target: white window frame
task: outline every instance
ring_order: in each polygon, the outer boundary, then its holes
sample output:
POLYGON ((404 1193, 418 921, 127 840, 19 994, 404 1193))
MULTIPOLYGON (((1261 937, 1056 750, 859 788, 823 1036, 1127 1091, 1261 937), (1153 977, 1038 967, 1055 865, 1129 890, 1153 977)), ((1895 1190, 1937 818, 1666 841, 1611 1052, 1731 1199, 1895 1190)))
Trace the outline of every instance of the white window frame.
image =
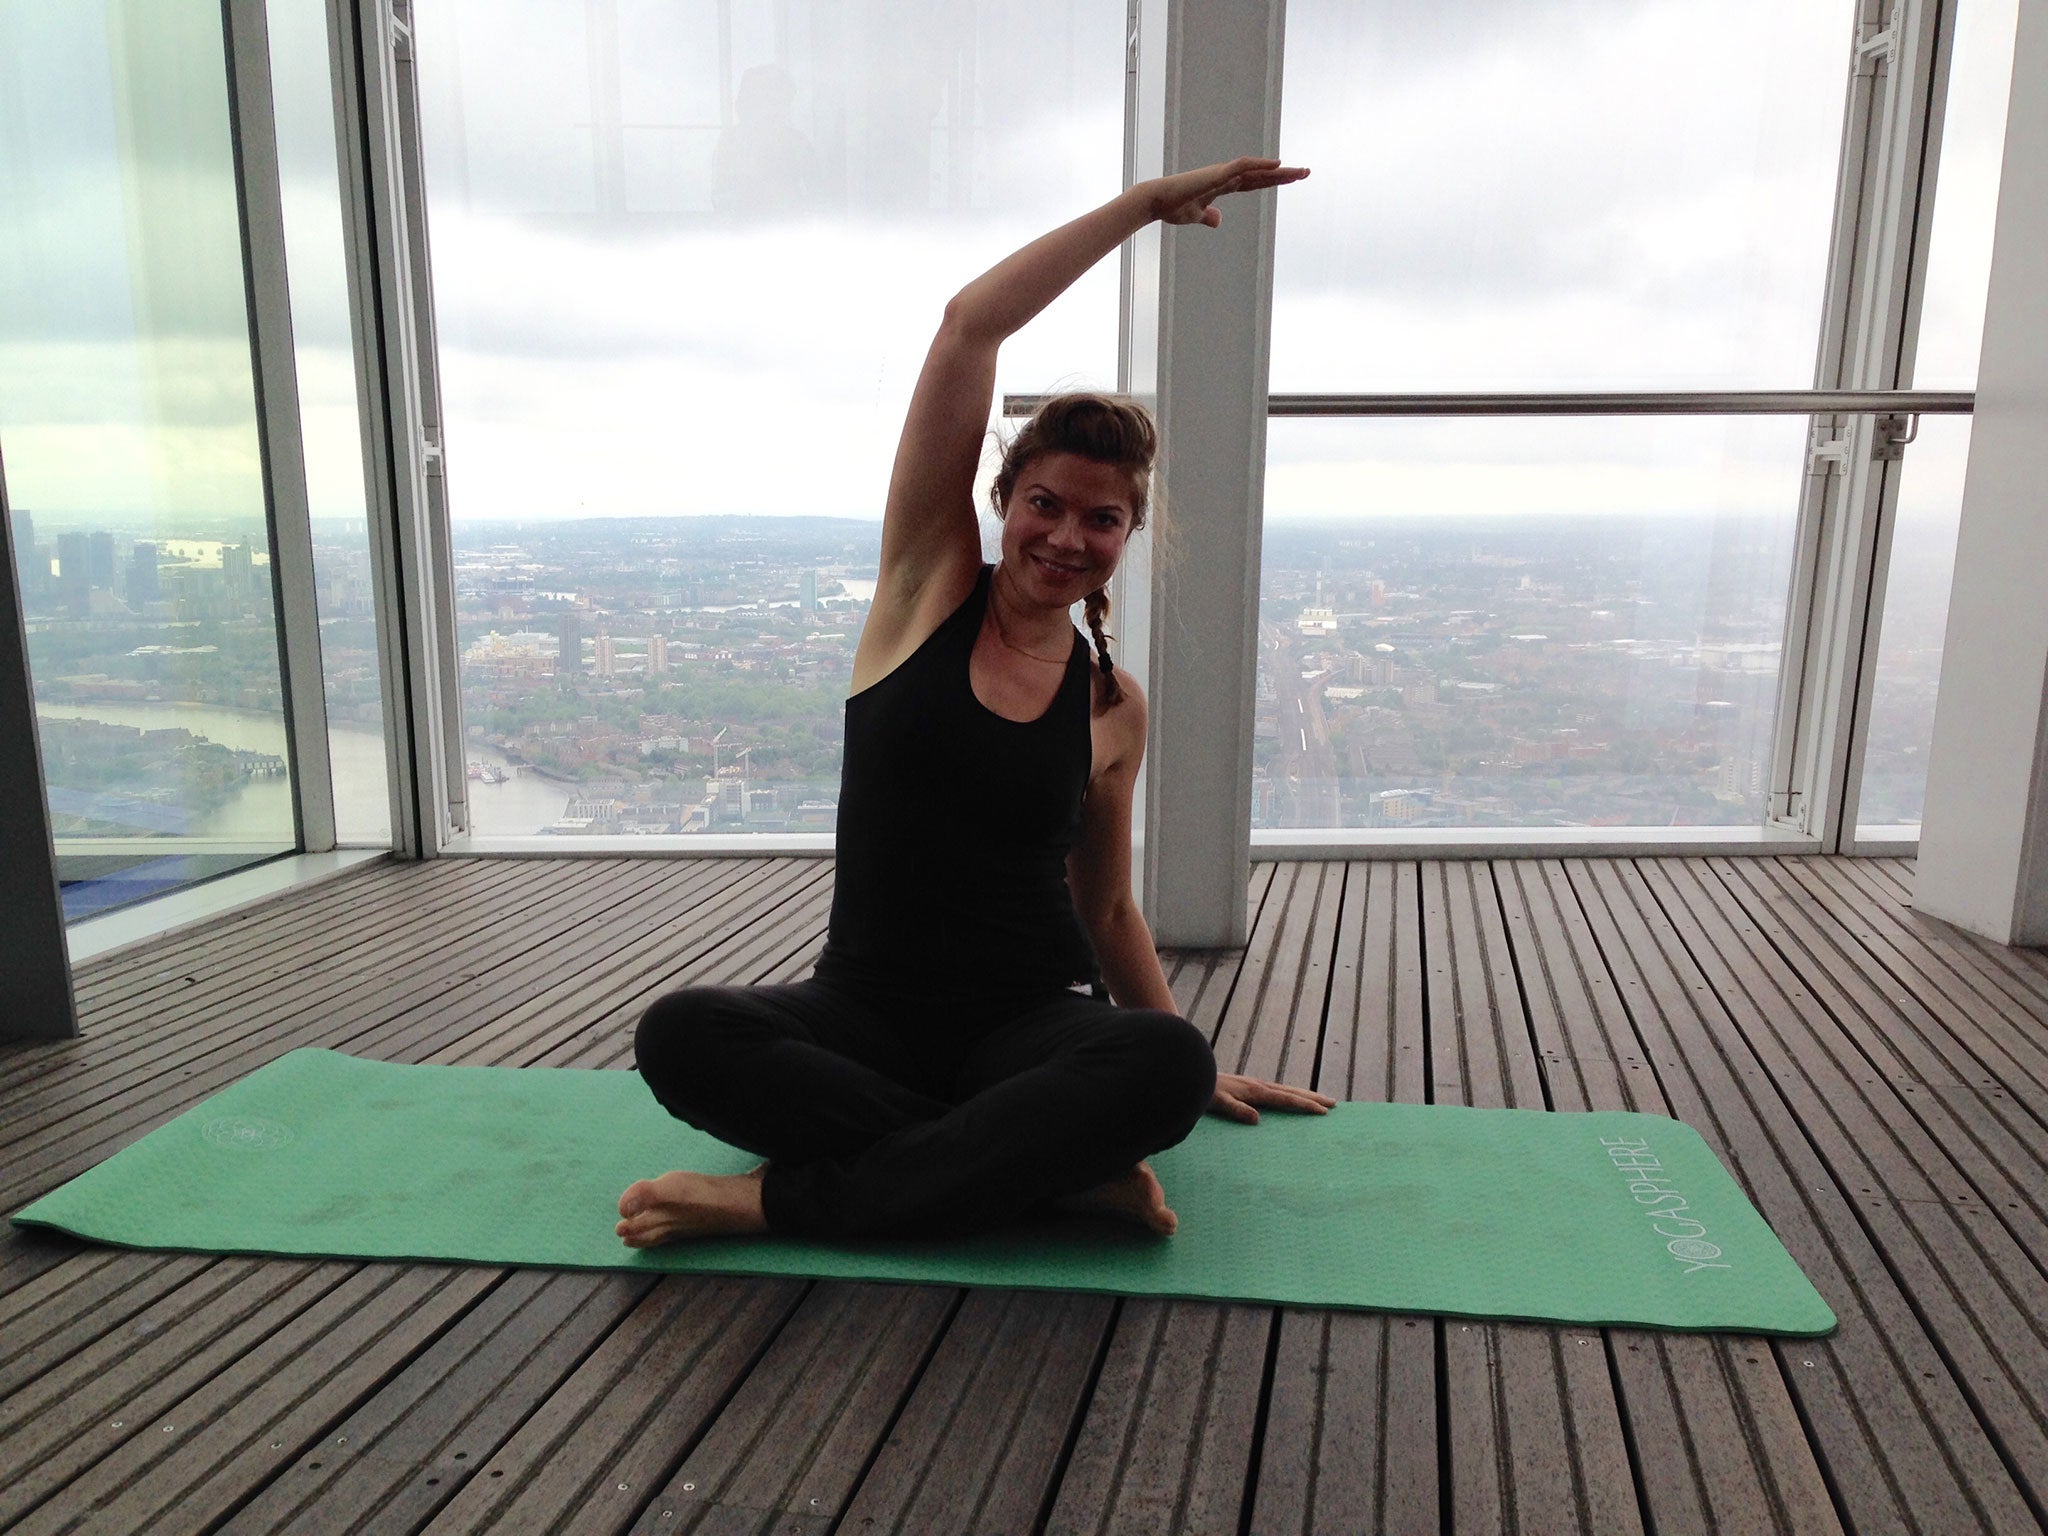
MULTIPOLYGON (((1858 851, 1856 814, 1899 473, 1885 440, 1908 436, 1876 406, 1910 377, 1953 26, 1952 0, 1861 0, 1847 66, 1851 75, 1815 390, 1856 392, 1859 409, 1814 414, 1815 445, 1799 509, 1767 817, 1756 829, 1490 829, 1430 835, 1250 830, 1248 794, 1272 273, 1272 201, 1198 247, 1151 228, 1125 249, 1119 378, 1159 408, 1168 449, 1162 474, 1177 517, 1203 519, 1169 570, 1136 549, 1117 579, 1124 654, 1151 698, 1155 733, 1140 794, 1138 868, 1156 932, 1167 943, 1242 943, 1244 876, 1252 857, 1494 856, 1503 853, 1858 851), (1174 375, 1175 352, 1203 364, 1174 375), (1202 302, 1227 288, 1231 305, 1202 302)), ((413 854, 523 852, 819 853, 828 837, 468 839, 446 514, 439 476, 439 427, 406 0, 328 0, 355 56, 342 108, 354 201, 352 271, 365 389, 387 689, 403 848, 413 854)), ((1285 0, 1129 0, 1126 164, 1132 179, 1250 148, 1277 149, 1285 0)), ((1533 397, 1497 397, 1507 411, 1556 408, 1533 397)), ((1912 842, 1879 841, 1866 851, 1911 852, 1912 842)), ((1821 403, 1795 398, 1776 409, 1821 412, 1821 403)), ((1912 397, 1883 412, 1909 418, 1912 397)))
POLYGON ((351 311, 354 332, 375 596, 396 852, 427 859, 449 852, 468 827, 453 605, 453 564, 441 461, 440 402, 408 0, 327 0, 351 311))

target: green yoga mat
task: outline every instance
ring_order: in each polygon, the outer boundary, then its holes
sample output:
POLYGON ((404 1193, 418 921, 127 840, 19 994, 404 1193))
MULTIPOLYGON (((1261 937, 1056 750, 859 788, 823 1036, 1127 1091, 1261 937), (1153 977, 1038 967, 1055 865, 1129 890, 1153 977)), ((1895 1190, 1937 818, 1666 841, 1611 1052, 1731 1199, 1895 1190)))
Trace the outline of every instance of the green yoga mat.
POLYGON ((1206 1118, 1186 1142, 1152 1159, 1182 1223, 1171 1240, 1091 1217, 1044 1218, 996 1235, 947 1242, 822 1245, 779 1240, 722 1240, 648 1252, 629 1251, 613 1236, 617 1196, 630 1181, 674 1167, 737 1173, 755 1159, 671 1120, 632 1072, 393 1065, 302 1049, 276 1060, 16 1214, 13 1220, 131 1247, 591 1268, 723 1272, 1062 1289, 1569 1322, 1816 1335, 1832 1331, 1836 1319, 1696 1132, 1670 1118, 1614 1112, 1574 1114, 1383 1104, 1343 1104, 1326 1117, 1268 1113, 1257 1128, 1206 1118))

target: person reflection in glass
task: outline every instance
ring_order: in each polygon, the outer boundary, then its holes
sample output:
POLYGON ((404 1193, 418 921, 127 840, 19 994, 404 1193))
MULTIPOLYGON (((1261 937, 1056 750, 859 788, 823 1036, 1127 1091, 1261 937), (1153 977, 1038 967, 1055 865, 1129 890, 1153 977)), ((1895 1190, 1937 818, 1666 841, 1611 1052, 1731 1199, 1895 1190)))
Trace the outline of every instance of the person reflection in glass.
POLYGON ((819 178, 815 150, 795 122, 796 86, 788 72, 777 64, 752 67, 743 73, 736 95, 734 123, 722 132, 714 151, 712 171, 712 207, 717 212, 741 215, 773 215, 809 209, 819 200, 819 178))

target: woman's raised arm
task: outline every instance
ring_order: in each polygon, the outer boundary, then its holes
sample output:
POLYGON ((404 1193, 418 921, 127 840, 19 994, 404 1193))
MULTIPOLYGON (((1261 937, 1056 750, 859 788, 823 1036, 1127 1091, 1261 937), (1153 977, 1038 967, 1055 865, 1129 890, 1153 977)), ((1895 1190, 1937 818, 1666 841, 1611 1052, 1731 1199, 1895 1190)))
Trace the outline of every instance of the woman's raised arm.
POLYGON ((853 685, 856 692, 893 670, 966 595, 980 562, 980 539, 972 492, 993 395, 998 348, 1099 260, 1152 220, 1214 226, 1221 221, 1213 202, 1226 194, 1284 184, 1308 174, 1267 159, 1245 158, 1139 184, 1108 203, 1038 238, 968 284, 948 303, 915 388, 893 466, 886 502, 878 587, 856 656, 853 685))

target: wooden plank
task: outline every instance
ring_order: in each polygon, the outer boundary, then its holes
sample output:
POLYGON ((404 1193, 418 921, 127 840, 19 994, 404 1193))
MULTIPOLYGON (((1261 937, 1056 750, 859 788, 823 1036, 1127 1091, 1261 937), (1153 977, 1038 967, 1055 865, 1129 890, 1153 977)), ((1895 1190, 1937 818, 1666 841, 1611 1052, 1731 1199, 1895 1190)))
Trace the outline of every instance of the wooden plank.
POLYGON ((500 1446, 424 1529, 436 1533, 562 1529, 567 1523, 623 1530, 702 1436, 810 1289, 807 1282, 739 1277, 671 1276, 661 1282, 500 1446))
MULTIPOLYGON (((1829 1493, 1775 1359, 1759 1340, 1740 1336, 1675 1334, 1656 1330, 1609 1329, 1603 1343, 1629 1435, 1646 1522, 1657 1532, 1821 1532, 1841 1529, 1829 1493)), ((1670 1114, 1596 941, 1559 860, 1503 862, 1494 869, 1552 1102, 1560 1111, 1619 1110, 1670 1114)))
POLYGON ((352 1402, 470 1306, 498 1278, 494 1272, 470 1268, 374 1265, 357 1269, 164 1411, 151 1430, 130 1437, 82 1471, 65 1490, 65 1500, 33 1512, 16 1530, 30 1536, 70 1529, 80 1509, 89 1509, 103 1529, 125 1531, 210 1529, 245 1498, 257 1468, 280 1474, 302 1455, 317 1459, 352 1402))
POLYGON ((1134 1298, 1124 1301, 1082 1430, 1045 1528, 1051 1536, 1155 1536, 1184 1532, 1226 1532, 1238 1530, 1262 1380, 1273 1333, 1273 1315, 1268 1308, 1134 1298))
MULTIPOLYGON (((688 1388, 698 1406, 655 1426, 658 1390, 622 1343, 635 1310, 603 1289, 638 1277, 483 1275, 484 1290, 406 1335, 408 1309, 375 1287, 352 1295, 364 1326, 293 1380, 307 1407, 274 1452, 268 1427, 211 1415, 190 1452, 123 1447, 80 1419, 88 1450, 138 1470, 133 1497, 90 1472, 44 1496, 42 1520, 80 1512, 99 1488, 138 1529, 232 1520, 231 1530, 471 1528, 496 1508, 558 1509, 565 1527, 669 1529, 652 1499, 718 1424, 734 1444, 704 1528, 840 1509, 837 1529, 1017 1529, 1216 1529, 1290 1530, 1435 1529, 1435 1415, 1399 1377, 1407 1320, 1234 1308, 1148 1323, 1128 1313, 1186 1305, 1036 1297, 1028 1305, 1082 1304, 1072 1326, 997 1321, 1017 1298, 976 1295, 860 1413, 846 1408, 847 1375, 800 1407, 763 1385, 735 1418, 749 1369, 777 1340, 781 1323, 748 1333, 753 1351, 688 1388), (791 1482, 795 1442, 822 1446, 836 1428, 820 1484, 791 1482), (1424 1460, 1388 1447, 1387 1431, 1430 1439, 1424 1460), (537 1457, 556 1492, 508 1496, 508 1482, 537 1480, 537 1457), (609 1349, 617 1381, 598 1389, 587 1374, 609 1349)), ((1415 866, 1359 864, 1308 900, 1298 866, 1259 866, 1250 889, 1260 961, 1243 979, 1232 955, 1168 955, 1175 988, 1224 1049, 1296 1068, 1305 997, 1331 995, 1318 1081, 1367 1097, 1403 1097, 1434 1044, 1446 1084, 1524 1076, 1561 1108, 1616 1099, 1647 1107, 1695 1064, 1666 1062, 1669 1011, 1700 1007, 1680 973, 1687 944, 1654 937, 1671 920, 1643 875, 1614 885, 1634 914, 1616 919, 1601 883, 1579 864, 1498 864, 1492 918, 1474 878, 1441 915, 1465 1000, 1519 993, 1529 1014, 1521 1047, 1467 1050, 1421 1034, 1422 952, 1415 866), (1618 944, 1630 924, 1646 939, 1648 960, 1618 944)), ((1802 1412, 1857 1529, 1966 1511, 1954 1528, 2036 1529, 1966 1402, 1979 1383, 1954 1381, 1927 1345, 1865 1338, 1860 1347, 1931 1359, 1931 1428, 1892 1422, 1923 1410, 1918 1401, 1824 1400, 1850 1364, 1791 1346, 1616 1332, 1605 1347, 1567 1331, 1536 1372, 1513 1365, 1501 1396, 1509 1422, 1610 1389, 1625 1404, 1643 1510, 1658 1529, 1828 1529, 1834 1517, 1811 1449, 1791 1454, 1802 1412), (1863 1465, 1837 1442, 1867 1433, 1863 1465)), ((440 979, 394 1013, 353 1007, 338 1022, 358 1040, 400 1037, 450 1058, 618 1064, 639 1002, 675 974, 801 974, 816 954, 824 889, 795 880, 746 889, 741 921, 694 961, 658 956, 651 931, 598 957, 570 926, 555 941, 572 962, 545 967, 543 945, 513 950, 519 984, 470 1011, 459 971, 412 952, 398 970, 440 979), (450 1009, 450 1035, 420 1027, 435 1006, 450 1009)), ((69 1383, 84 1405, 113 1401, 78 1357, 135 1386, 123 1347, 175 1368, 194 1403, 218 1380, 253 1381, 252 1349, 205 1332, 212 1303, 176 1299, 230 1261, 0 1247, 0 1414, 69 1383), (203 1267, 180 1285, 148 1277, 168 1261, 203 1267), (11 1320, 26 1320, 39 1336, 21 1346, 11 1320)), ((1908 996, 1994 986, 1964 946, 1932 956, 1910 947, 1869 896, 1808 865, 1823 926, 1864 924, 1923 971, 1908 996)), ((1818 985, 1883 987, 1858 930, 1836 946, 1818 985)), ((1797 1203, 1799 1181, 1777 1152, 1778 1121, 1740 1103, 1725 1112, 1747 1125, 1797 1203)), ((252 990, 223 1032, 259 1028, 266 987, 252 990)), ((1686 1057, 1747 1043, 1698 1023, 1686 1057)), ((1897 1280, 1876 1263, 1878 1297, 1869 1316, 1900 1309, 1897 1280)), ((315 1307, 289 1291, 265 1339, 315 1307)), ((1996 984, 2007 1024, 2023 1013, 2016 980, 1996 984)), ((1738 1093, 1778 1089, 1721 1062, 1738 1093)), ((1434 1347, 1422 1352, 1421 1391, 1435 1404, 1434 1347)), ((325 1324, 300 1323, 299 1339, 338 1339, 325 1324)), ((0 1496, 0 1525, 14 1511, 12 1480, 0 1496)), ((1583 1503, 1594 1487, 1582 1471, 1570 1495, 1583 1503)), ((1905 1213, 1909 1236, 1933 1219, 1905 1213)))
MULTIPOLYGON (((1272 1309, 1133 1298, 1119 1310, 1096 1387, 1049 1517, 1050 1532, 1236 1530, 1255 1461, 1262 1389, 1276 1325, 1272 1309)), ((1311 1036, 1323 1005, 1308 941, 1320 923, 1334 930, 1334 910, 1319 920, 1316 899, 1330 882, 1341 884, 1342 868, 1289 864, 1276 867, 1257 904, 1250 942, 1230 989, 1207 985, 1195 999, 1176 992, 1187 1016, 1213 1038, 1220 1068, 1276 1076, 1289 1054, 1302 1082, 1313 1070, 1313 1050, 1302 1051, 1295 1009, 1305 992, 1313 1001, 1311 1036)))
POLYGON ((2000 1014, 1999 1004, 1949 968, 1941 956, 1915 944, 1910 933, 1890 933, 1865 925, 1866 914, 1830 886, 1809 890, 1815 871, 1795 867, 1757 872, 1716 868, 1724 884, 1752 911, 1775 890, 1811 900, 1788 919, 1797 932, 1786 941, 1808 956, 1816 952, 1810 935, 1823 932, 1834 938, 1831 969, 1853 1006, 1848 1025, 1857 1036, 1878 1032, 1905 1064, 1907 1089, 1925 1086, 1928 1092, 1906 1094, 1937 1141, 1961 1155, 1992 1210, 2023 1213, 2006 1219, 2030 1254, 2048 1254, 2048 1084, 2034 1072, 2035 1049, 2027 1034, 2037 1028, 2024 1014, 2000 1014), (1842 942, 1845 931, 1861 943, 1842 942))
POLYGON ((641 1016, 655 999, 685 987, 731 979, 759 980, 792 949, 821 937, 829 914, 832 892, 830 878, 793 866, 777 889, 756 899, 748 921, 736 922, 694 950, 682 950, 658 933, 620 955, 601 982, 575 997, 575 1013, 545 1007, 508 1017, 492 1033, 493 1049, 501 1058, 514 1049, 522 1060, 557 1066, 630 1065, 633 1033, 641 1016))
POLYGON ((563 1377, 653 1290, 657 1276, 625 1273, 604 1276, 522 1269, 514 1272, 321 1440, 319 1455, 305 1447, 288 1475, 270 1480, 222 1529, 224 1533, 352 1536, 365 1529, 413 1530, 433 1518, 563 1377))
POLYGON ((132 1015, 190 984, 189 977, 261 957, 276 957, 300 945, 325 941, 346 947, 352 933, 359 934, 404 912, 432 907, 465 880, 463 872, 439 862, 392 862, 363 866, 316 886, 284 892, 254 906, 225 914, 198 927, 152 939, 108 957, 84 962, 77 968, 81 990, 96 1015, 109 1021, 132 1015))
POLYGON ((787 1536, 823 1536, 837 1527, 864 1471, 872 1462, 964 1293, 950 1288, 823 1282, 813 1289, 701 1440, 645 1505, 631 1529, 636 1533, 772 1529, 787 1536))
MULTIPOLYGON (((2026 1104, 2034 1116, 2048 1116, 2048 1002, 1999 985, 2000 972, 1987 971, 1953 947, 1930 944, 1902 919, 1903 909, 1870 902, 1864 890, 1840 871, 1841 860, 1783 860, 1743 882, 1762 896, 1770 886, 1812 909, 1855 943, 1842 948, 1871 986, 1896 1001, 1915 1042, 1938 1056, 1958 1081, 1984 1088, 1999 1088, 2026 1104)), ((1723 870, 1724 882, 1737 872, 1723 870)))
POLYGON ((91 1247, 6 1297, 0 1314, 0 1402, 16 1395, 46 1372, 59 1367, 89 1345, 120 1328, 159 1299, 191 1281, 215 1261, 211 1256, 187 1254, 170 1255, 91 1247))
MULTIPOLYGON (((451 890, 445 914, 422 914, 407 935, 422 947, 396 966, 380 941, 390 929, 371 929, 352 950, 327 956, 321 965, 308 969, 291 961, 265 956, 223 978, 202 977, 187 993, 155 1010, 146 1039, 107 1034, 96 1017, 86 1019, 87 1040, 40 1084, 35 1096, 45 1115, 54 1118, 81 1103, 96 1104, 124 1086, 159 1084, 171 1071, 240 1045, 253 1034, 234 1025, 253 1011, 273 1031, 286 1030, 297 1014, 317 1009, 325 1013, 344 1008, 352 997, 377 993, 414 958, 434 954, 492 957, 514 938, 481 909, 451 890)), ((19 1142, 21 1133, 10 1130, 8 1141, 19 1142)))
POLYGON ((1843 1190, 1820 1169, 1795 1117, 1775 1093, 1699 969, 1679 931, 1631 865, 1570 859, 1566 869, 1674 1114, 1698 1130, 1731 1170, 1842 1321, 1830 1339, 1773 1341, 1772 1347, 1849 1530, 2027 1531, 2032 1516, 2011 1475, 1982 1433, 1957 1383, 1860 1225, 1843 1190))
POLYGON ((383 911, 367 904, 301 914, 297 926, 280 927, 272 943, 244 948, 217 947, 177 964, 151 963, 149 988, 126 997, 95 1002, 88 1011, 99 1050, 173 1037, 181 1031, 204 1033, 222 1008, 276 976, 298 976, 351 967, 358 955, 395 931, 424 937, 442 923, 474 915, 515 887, 516 876, 502 875, 468 881, 445 878, 431 885, 415 882, 400 889, 404 898, 383 911))
POLYGON ((1910 903, 1912 895, 1912 879, 1913 861, 1909 859, 1855 859, 1843 861, 1868 867, 1874 877, 1888 885, 1901 901, 1910 903))
POLYGON ((1970 980, 1973 986, 1996 993, 2002 1007, 2016 1007, 2031 1017, 2048 1023, 2048 968, 2037 951, 1996 944, 1915 911, 1909 902, 1867 868, 1869 860, 1815 860, 1817 868, 1837 891, 1856 894, 1863 912, 1881 914, 1880 920, 1895 934, 1895 940, 1930 952, 1970 980))
POLYGON ((1370 1102, 1426 1103, 1428 1058, 1421 944, 1419 869, 1414 863, 1372 862, 1347 865, 1317 1088, 1340 1099, 1370 1102))
MULTIPOLYGON (((176 993, 145 1001, 125 1017, 88 1006, 80 1015, 84 1036, 40 1064, 31 1080, 14 1079, 0 1095, 0 1103, 12 1106, 25 1091, 50 1114, 66 1101, 65 1085, 71 1083, 70 1100, 89 1093, 102 1074, 110 1070, 146 1071, 149 1057, 220 1039, 222 1015, 231 1015, 239 1001, 251 992, 268 988, 277 976, 294 977, 303 985, 350 968, 350 952, 344 948, 327 954, 321 965, 300 965, 281 958, 276 951, 258 950, 241 956, 222 977, 196 971, 175 975, 176 993)), ((372 926, 359 930, 367 940, 385 930, 372 926)), ((5 1114, 11 1140, 15 1116, 10 1108, 5 1114)))
MULTIPOLYGON (((1431 1318, 1287 1308, 1282 1314, 1251 1519, 1255 1536, 1305 1536, 1312 1532, 1435 1532, 1441 1529, 1435 1323, 1431 1318)), ((1346 866, 1339 902, 1317 1087, 1337 1098, 1424 1103, 1426 1057, 1418 873, 1411 863, 1372 862, 1346 866)))
MULTIPOLYGON (((214 1358, 210 1356, 213 1366, 225 1366, 225 1368, 231 1368, 231 1358, 228 1357, 234 1352, 227 1352, 227 1354, 221 1354, 221 1352, 215 1352, 215 1356, 219 1356, 219 1358, 214 1358)), ((193 1342, 193 1325, 187 1322, 184 1326, 184 1342, 188 1348, 197 1348, 193 1342)), ((572 995, 576 988, 571 985, 562 985, 561 990, 566 999, 572 995)), ((122 1255, 127 1260, 137 1260, 137 1257, 143 1257, 143 1255, 122 1255)), ((473 1274, 478 1274, 487 1280, 489 1277, 489 1272, 473 1272, 473 1274)), ((237 1497, 246 1497, 246 1488, 242 1493, 238 1493, 237 1497)), ((172 1333, 176 1333, 176 1327, 172 1327, 172 1333)), ((743 874, 744 870, 734 870, 743 874)), ((432 1477, 432 1473, 428 1473, 427 1477, 432 1477)), ((263 1447, 268 1449, 268 1444, 263 1447)))
MULTIPOLYGON (((139 1044, 154 1048, 218 1036, 220 1015, 240 996, 268 985, 279 975, 312 978, 350 965, 351 946, 360 947, 389 932, 392 916, 381 919, 369 911, 345 932, 351 943, 339 945, 320 965, 297 962, 290 957, 297 952, 266 947, 239 952, 210 972, 203 967, 171 969, 160 992, 127 1009, 86 1004, 81 1011, 82 1037, 38 1061, 32 1074, 10 1076, 4 1085, 5 1103, 24 1087, 40 1102, 50 1103, 57 1086, 73 1073, 88 1074, 131 1059, 139 1044)), ((413 908, 416 932, 435 918, 436 907, 413 908)), ((150 951, 134 956, 138 967, 153 965, 150 951)), ((451 891, 445 895, 451 909, 459 898, 451 891)))
POLYGON ((71 1493, 75 1480, 139 1439, 149 1446, 152 1434, 168 1441, 178 1433, 178 1420, 169 1412, 210 1376, 220 1363, 258 1346, 271 1331, 342 1283, 351 1271, 349 1265, 216 1259, 183 1285, 148 1306, 128 1326, 94 1340, 0 1403, 0 1463, 16 1468, 0 1498, 0 1522, 21 1520, 61 1489, 67 1493, 58 1510, 77 1510, 90 1502, 71 1493))
MULTIPOLYGON (((260 1493, 231 1529, 353 1532, 372 1520, 379 1527, 415 1529, 446 1505, 654 1283, 653 1275, 557 1274, 519 1271, 389 1384, 360 1405, 343 1429, 354 1449, 344 1460, 328 1454, 322 1473, 299 1472, 260 1493)), ((470 1035, 449 1059, 470 1061, 491 1048, 488 1036, 470 1035)), ((717 975, 722 979, 753 979, 744 956, 727 955, 717 975)), ((573 1020, 578 986, 556 988, 563 1014, 573 1020)))
MULTIPOLYGON (((124 1074, 94 1107, 30 1131, 12 1151, 5 1183, 0 1183, 0 1202, 25 1198, 57 1184, 132 1139, 266 1061, 298 1045, 319 1043, 375 1056, 377 1033, 400 1028, 412 1014, 445 1012, 501 993, 507 983, 497 978, 476 982, 477 971, 535 947, 534 928, 525 935, 472 933, 466 943, 451 943, 379 974, 368 969, 344 988, 349 1000, 320 1005, 318 992, 302 1003, 270 1006, 260 993, 242 1006, 262 1024, 226 1032, 217 1044, 183 1068, 148 1080, 124 1074), (465 1003, 452 1006, 446 999, 450 991, 460 991, 465 1003)), ((288 995, 295 983, 281 978, 275 985, 288 995)))
POLYGON ((838 1528, 868 1536, 921 1536, 928 1531, 987 1536, 1035 1529, 1057 1483, 1069 1441, 1077 1432, 1118 1302, 1103 1295, 971 1289, 872 1467, 852 1499, 838 1528))
POLYGON ((1953 948, 1977 959, 1986 969, 1998 971, 2033 998, 2048 1003, 2048 952, 2040 948, 2003 945, 1911 909, 1911 865, 1902 861, 1841 860, 1849 875, 1895 902, 1897 911, 1929 942, 1953 948))
POLYGON ((0 1298, 6 1297, 71 1260, 79 1250, 75 1240, 56 1234, 0 1224, 0 1298))
MULTIPOLYGON (((1615 1391, 1596 1332, 1523 1324, 1465 1323, 1447 1319, 1441 1323, 1443 1408, 1452 1528, 1616 1532, 1643 1528, 1615 1391)), ((1546 1092, 1490 865, 1477 861, 1423 863, 1421 878, 1428 1011, 1434 1100, 1482 1107, 1546 1109, 1546 1092)))
POLYGON ((378 1033, 377 1053, 389 1060, 447 1059, 456 1054, 484 1063, 521 1059, 521 1011, 535 1000, 590 995, 585 1017, 596 1011, 595 990, 609 984, 621 953, 650 948, 681 959, 711 954, 747 931, 762 893, 782 890, 801 867, 800 861, 764 861, 735 871, 702 871, 688 885, 643 887, 615 894, 592 916, 527 952, 516 967, 501 968, 451 1013, 445 1006, 394 1021, 378 1033), (464 1043, 474 1037, 482 1049, 471 1052, 464 1043))
POLYGON ((437 864, 387 860, 360 865, 311 887, 296 887, 177 932, 162 935, 77 963, 73 977, 81 993, 103 1006, 157 982, 163 973, 185 968, 202 957, 272 947, 300 926, 309 913, 324 923, 340 913, 402 905, 408 891, 454 875, 437 864))
POLYGON ((2048 1282, 2030 1253, 2048 1253, 2048 1227, 2021 1200, 2014 1173, 1993 1165, 1989 1150, 2006 1145, 1958 1122, 1936 1095, 1873 1070, 1865 1048, 1870 1037, 1884 1032, 1884 998, 1863 989, 1821 922, 1807 912, 1741 903, 1707 868, 1647 860, 1643 875, 1663 906, 1694 937, 1694 958, 1777 1092, 1790 1106, 1813 1153, 1846 1192, 1863 1228, 1957 1375, 1968 1384, 1972 1408, 2036 1509, 2048 1503, 2048 1282))

